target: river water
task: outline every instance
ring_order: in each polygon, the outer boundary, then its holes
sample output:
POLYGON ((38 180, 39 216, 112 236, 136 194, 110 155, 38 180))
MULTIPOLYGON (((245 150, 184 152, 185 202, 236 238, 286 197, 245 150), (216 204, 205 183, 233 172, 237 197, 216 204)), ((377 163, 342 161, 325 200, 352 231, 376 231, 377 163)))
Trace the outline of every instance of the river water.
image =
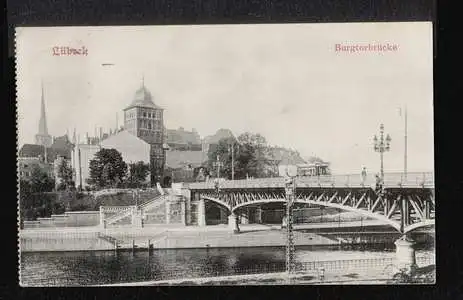
MULTIPOLYGON (((21 258, 21 285, 26 286, 38 286, 57 285, 61 286, 78 285, 90 285, 135 282, 165 279, 202 277, 206 276, 269 272, 270 271, 283 271, 285 264, 285 247, 251 247, 245 248, 187 249, 165 250, 156 250, 152 251, 142 250, 134 252, 130 251, 41 252, 35 253, 22 253, 21 258)), ((392 258, 396 256, 393 244, 383 245, 353 246, 305 246, 296 248, 296 262, 301 263, 317 261, 327 261, 392 258)), ((430 244, 421 244, 416 247, 416 258, 434 258, 434 246, 430 244)))

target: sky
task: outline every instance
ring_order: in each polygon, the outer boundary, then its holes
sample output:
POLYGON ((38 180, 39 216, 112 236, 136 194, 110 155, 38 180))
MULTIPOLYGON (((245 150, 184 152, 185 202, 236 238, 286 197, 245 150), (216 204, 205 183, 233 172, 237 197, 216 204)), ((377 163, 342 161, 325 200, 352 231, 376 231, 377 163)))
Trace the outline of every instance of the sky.
POLYGON ((34 143, 40 115, 41 85, 43 81, 48 128, 50 135, 59 136, 76 129, 82 140, 86 131, 92 136, 96 126, 107 130, 123 123, 122 110, 130 104, 143 79, 156 104, 165 109, 164 118, 166 127, 172 129, 182 126, 187 130, 196 129, 202 137, 215 133, 220 128, 228 128, 238 135, 244 132, 262 133, 269 143, 298 150, 303 157, 315 155, 330 162, 334 173, 359 173, 363 165, 371 172, 379 172, 379 154, 373 151, 373 138, 382 123, 392 139, 390 151, 384 154, 385 171, 402 171, 404 166, 404 106, 408 113, 408 172, 434 170, 433 123, 432 26, 429 22, 411 23, 286 24, 105 27, 19 27, 16 32, 17 88, 19 144, 34 143), (397 51, 381 52, 335 52, 335 45, 369 44, 397 44, 397 51), (53 56, 54 46, 84 47, 89 51, 87 56, 53 56))

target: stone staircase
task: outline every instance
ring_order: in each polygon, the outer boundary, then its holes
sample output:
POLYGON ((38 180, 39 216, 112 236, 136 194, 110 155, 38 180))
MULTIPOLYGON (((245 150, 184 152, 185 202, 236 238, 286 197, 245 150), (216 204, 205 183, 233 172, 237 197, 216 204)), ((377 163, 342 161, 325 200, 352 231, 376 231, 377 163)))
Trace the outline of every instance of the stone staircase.
MULTIPOLYGON (((139 208, 143 211, 153 209, 164 204, 167 198, 167 195, 161 195, 157 197, 147 202, 146 202, 139 206, 139 208)), ((106 225, 109 225, 114 224, 119 221, 130 216, 133 212, 134 207, 130 206, 125 210, 110 217, 110 218, 106 219, 106 225)))

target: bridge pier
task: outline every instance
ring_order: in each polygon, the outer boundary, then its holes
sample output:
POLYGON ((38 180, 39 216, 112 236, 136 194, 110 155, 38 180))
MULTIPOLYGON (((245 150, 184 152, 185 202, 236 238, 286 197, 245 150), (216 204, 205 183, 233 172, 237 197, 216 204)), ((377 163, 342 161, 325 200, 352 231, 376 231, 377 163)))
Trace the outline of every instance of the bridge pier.
POLYGON ((396 248, 396 265, 399 269, 403 269, 406 273, 410 274, 415 270, 416 266, 415 247, 414 249, 415 242, 410 238, 404 235, 395 242, 396 248))
POLYGON ((197 218, 198 220, 198 226, 206 226, 206 217, 205 204, 205 200, 203 199, 199 199, 198 206, 197 218))
POLYGON ((262 209, 259 205, 256 209, 256 214, 255 219, 257 224, 261 224, 262 222, 262 209))
POLYGON ((240 231, 238 223, 238 216, 233 213, 231 213, 228 217, 228 225, 231 230, 233 230, 234 233, 238 233, 240 231))

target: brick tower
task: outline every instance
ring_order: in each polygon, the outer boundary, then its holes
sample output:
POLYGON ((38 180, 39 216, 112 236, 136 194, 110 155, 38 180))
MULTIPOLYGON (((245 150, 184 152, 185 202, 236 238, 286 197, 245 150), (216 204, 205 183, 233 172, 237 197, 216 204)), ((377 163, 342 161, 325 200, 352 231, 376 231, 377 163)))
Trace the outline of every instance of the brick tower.
POLYGON ((132 103, 124 109, 124 129, 150 144, 150 177, 151 185, 161 181, 161 177, 163 173, 165 161, 164 144, 164 130, 163 113, 164 109, 156 105, 153 101, 151 94, 144 84, 144 79, 142 85, 136 92, 132 103))

